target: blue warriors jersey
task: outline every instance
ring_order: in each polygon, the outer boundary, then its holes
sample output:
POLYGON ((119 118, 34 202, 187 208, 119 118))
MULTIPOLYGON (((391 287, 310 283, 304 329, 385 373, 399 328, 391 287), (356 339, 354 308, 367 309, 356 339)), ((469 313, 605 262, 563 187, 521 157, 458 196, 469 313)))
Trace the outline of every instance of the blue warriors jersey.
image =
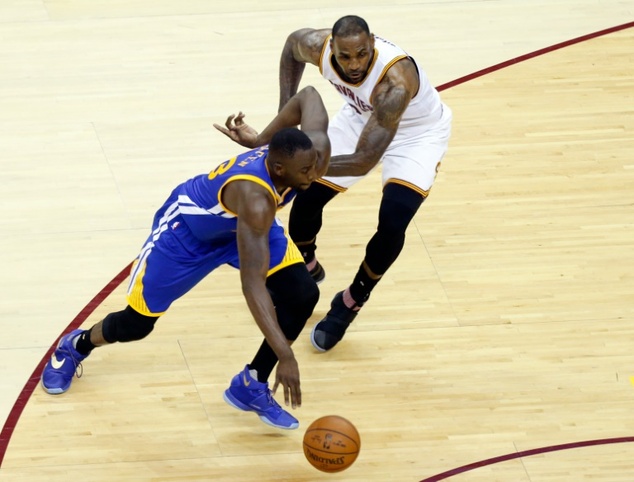
POLYGON ((178 197, 179 210, 184 216, 185 221, 196 237, 202 240, 210 241, 234 236, 237 228, 237 216, 222 203, 222 194, 224 189, 230 182, 238 180, 247 180, 257 183, 269 191, 279 209, 290 202, 296 195, 296 190, 288 189, 280 195, 276 190, 270 176, 266 162, 268 154, 268 145, 241 154, 221 164, 207 175, 199 175, 184 183, 181 187, 178 197))
MULTIPOLYGON (((280 195, 276 190, 267 168, 268 146, 243 153, 222 163, 208 174, 198 175, 177 186, 155 215, 151 233, 133 264, 127 295, 128 303, 139 313, 150 316, 159 316, 167 310, 171 303, 182 296, 216 268, 225 264, 239 269, 239 254, 237 244, 237 215, 225 206, 222 200, 223 191, 229 183, 240 180, 255 182, 266 189, 271 195, 279 209, 295 198, 296 190, 288 189, 280 195)), ((286 266, 304 262, 301 254, 277 218, 273 223, 269 232, 269 262, 268 277, 286 266)))

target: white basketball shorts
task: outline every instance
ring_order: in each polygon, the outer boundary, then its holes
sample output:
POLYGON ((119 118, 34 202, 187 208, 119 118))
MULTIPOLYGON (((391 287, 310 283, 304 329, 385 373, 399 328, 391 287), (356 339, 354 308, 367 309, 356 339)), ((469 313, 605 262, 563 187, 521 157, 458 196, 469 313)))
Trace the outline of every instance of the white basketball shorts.
MULTIPOLYGON (((442 112, 438 121, 434 124, 425 126, 411 125, 400 128, 375 169, 382 164, 382 185, 392 182, 403 184, 419 192, 426 197, 433 184, 441 162, 447 151, 451 130, 452 112, 448 106, 442 103, 442 112)), ((328 132, 332 148, 332 156, 350 154, 355 151, 364 124, 359 116, 345 103, 342 109, 330 120, 328 132)), ((324 176, 320 181, 340 191, 344 191, 366 176, 324 176)))

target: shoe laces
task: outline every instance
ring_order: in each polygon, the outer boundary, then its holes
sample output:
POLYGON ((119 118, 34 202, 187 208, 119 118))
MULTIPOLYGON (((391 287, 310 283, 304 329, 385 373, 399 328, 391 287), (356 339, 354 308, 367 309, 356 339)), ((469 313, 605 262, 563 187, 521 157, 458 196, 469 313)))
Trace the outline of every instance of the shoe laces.
POLYGON ((81 362, 76 359, 72 351, 67 349, 59 348, 56 350, 65 355, 65 356, 69 356, 73 363, 75 367, 75 375, 77 378, 81 378, 83 374, 83 366, 81 362))
POLYGON ((277 411, 282 411, 282 409, 278 402, 275 400, 270 389, 266 389, 266 395, 268 403, 269 403, 270 407, 277 411))

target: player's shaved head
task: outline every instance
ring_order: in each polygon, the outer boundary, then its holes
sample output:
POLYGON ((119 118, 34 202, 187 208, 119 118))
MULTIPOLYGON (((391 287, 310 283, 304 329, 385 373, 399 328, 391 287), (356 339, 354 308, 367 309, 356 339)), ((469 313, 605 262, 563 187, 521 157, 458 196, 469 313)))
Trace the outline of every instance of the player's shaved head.
POLYGON ((309 137, 303 132, 296 128, 286 128, 280 130, 273 136, 269 145, 269 151, 276 157, 292 158, 298 150, 306 151, 312 149, 313 144, 309 137))
POLYGON ((370 35, 370 31, 368 25, 364 19, 355 15, 349 15, 343 17, 336 21, 332 29, 332 37, 345 37, 362 34, 363 33, 370 35))

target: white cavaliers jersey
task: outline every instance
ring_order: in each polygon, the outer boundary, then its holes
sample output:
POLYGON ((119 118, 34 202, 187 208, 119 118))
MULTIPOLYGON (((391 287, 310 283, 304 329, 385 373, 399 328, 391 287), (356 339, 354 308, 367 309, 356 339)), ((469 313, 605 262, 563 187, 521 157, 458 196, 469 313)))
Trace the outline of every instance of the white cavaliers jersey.
MULTIPOLYGON (((400 60, 408 58, 416 65, 415 61, 404 51, 390 42, 374 35, 375 42, 374 55, 366 76, 362 81, 356 84, 348 83, 339 76, 333 65, 335 61, 330 46, 331 35, 325 41, 322 50, 319 67, 322 76, 332 84, 348 104, 362 119, 365 124, 373 113, 373 108, 370 100, 375 87, 383 78, 390 67, 400 60)), ((442 112, 442 105, 440 97, 436 90, 429 82, 425 73, 417 67, 419 78, 419 90, 411 100, 403 115, 399 125, 399 129, 412 125, 433 125, 440 119, 442 112)))

